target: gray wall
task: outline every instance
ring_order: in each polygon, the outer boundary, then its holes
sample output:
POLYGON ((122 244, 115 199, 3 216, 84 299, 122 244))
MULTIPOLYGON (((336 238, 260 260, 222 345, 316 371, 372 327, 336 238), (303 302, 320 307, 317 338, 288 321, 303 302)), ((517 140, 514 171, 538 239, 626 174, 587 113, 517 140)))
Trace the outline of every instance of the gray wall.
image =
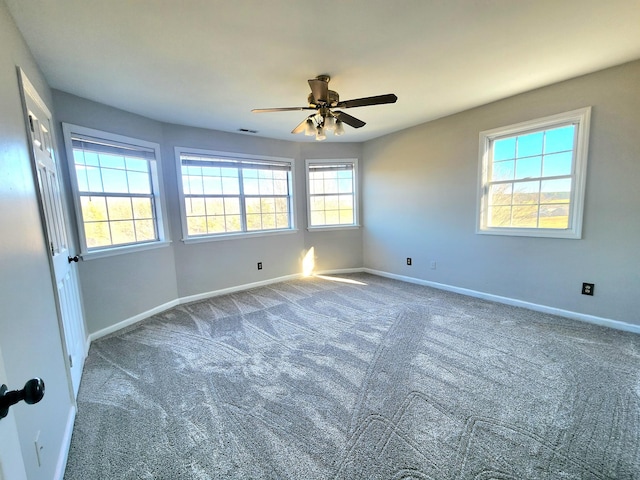
POLYGON ((29 478, 53 478, 59 457, 67 422, 73 413, 73 404, 70 393, 56 311, 55 300, 34 182, 17 75, 16 65, 22 68, 50 108, 52 104, 50 91, 7 10, 4 0, 0 0, 0 145, 0 222, 2 229, 0 252, 0 344, 10 389, 22 388, 26 380, 35 376, 41 376, 46 382, 46 393, 40 404, 29 406, 23 403, 12 408, 18 430, 25 467, 29 478), (42 446, 42 466, 38 467, 33 443, 39 430, 42 446))
MULTIPOLYGON (((155 142, 161 144, 163 177, 172 245, 168 247, 80 262, 80 272, 88 332, 94 333, 177 299, 269 280, 301 272, 302 259, 311 245, 316 249, 316 271, 362 267, 362 234, 360 230, 321 232, 308 232, 306 228, 305 177, 305 158, 361 158, 362 144, 339 143, 305 144, 161 123, 68 94, 53 90, 54 106, 58 120, 155 142), (298 232, 186 244, 182 240, 175 146, 237 153, 292 158, 295 162, 296 223, 298 232), (263 270, 258 271, 255 264, 263 261, 263 270)), ((65 173, 69 176, 65 158, 65 173)))
POLYGON ((640 243, 640 142, 640 60, 520 95, 367 142, 364 146, 364 218, 363 245, 364 265, 369 268, 594 316, 640 325, 640 255, 637 250, 640 243), (475 234, 478 172, 478 135, 480 131, 588 106, 593 105, 582 240, 577 240, 480 235, 475 234), (581 284, 586 281, 596 284, 594 297, 580 295, 581 284), (406 266, 406 257, 413 257, 413 267, 406 266), (431 260, 437 261, 435 270, 428 268, 431 260))

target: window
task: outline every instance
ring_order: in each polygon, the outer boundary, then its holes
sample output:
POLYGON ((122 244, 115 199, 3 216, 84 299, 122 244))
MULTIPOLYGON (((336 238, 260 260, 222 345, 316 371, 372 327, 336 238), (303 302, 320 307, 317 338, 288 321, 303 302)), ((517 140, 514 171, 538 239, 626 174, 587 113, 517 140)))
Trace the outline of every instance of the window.
POLYGON ((293 230, 292 160, 280 159, 245 155, 241 157, 233 154, 188 149, 176 148, 176 156, 179 160, 181 196, 184 239, 205 238, 236 234, 293 230))
POLYGON ((590 107, 488 131, 480 132, 480 161, 479 218, 478 233, 569 238, 581 238, 581 231, 584 191, 586 172, 590 107))
POLYGON ((64 123, 63 128, 70 165, 70 171, 83 257, 92 257, 91 253, 129 251, 133 248, 145 248, 165 244, 166 233, 164 228, 158 166, 160 156, 158 144, 130 138, 64 123))
POLYGON ((348 159, 346 160, 307 160, 306 165, 307 170, 308 212, 308 224, 310 229, 317 228, 358 226, 357 193, 357 159, 348 159))

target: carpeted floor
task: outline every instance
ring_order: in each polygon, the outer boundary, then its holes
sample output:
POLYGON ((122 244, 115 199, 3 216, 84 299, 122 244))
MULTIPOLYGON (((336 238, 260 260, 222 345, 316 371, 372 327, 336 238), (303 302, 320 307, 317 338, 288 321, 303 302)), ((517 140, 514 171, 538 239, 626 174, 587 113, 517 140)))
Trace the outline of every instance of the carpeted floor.
POLYGON ((134 479, 484 479, 640 479, 640 336, 370 275, 356 274, 342 276, 353 284, 314 277, 286 282, 177 307, 92 344, 85 368, 65 480, 134 479))

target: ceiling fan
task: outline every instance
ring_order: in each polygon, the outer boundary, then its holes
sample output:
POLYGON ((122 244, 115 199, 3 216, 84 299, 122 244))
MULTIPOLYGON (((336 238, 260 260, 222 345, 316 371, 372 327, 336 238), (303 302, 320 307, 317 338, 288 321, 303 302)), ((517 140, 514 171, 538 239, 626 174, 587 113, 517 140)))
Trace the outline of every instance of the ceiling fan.
POLYGON ((327 131, 333 131, 335 135, 342 135, 344 131, 343 122, 354 128, 362 128, 366 123, 342 111, 333 109, 342 109, 392 103, 397 102, 397 96, 393 94, 380 95, 355 99, 340 102, 338 93, 328 88, 330 77, 326 75, 320 75, 313 79, 308 80, 311 92, 308 97, 308 107, 294 107, 253 109, 252 112, 257 113, 289 111, 316 110, 316 112, 310 115, 291 131, 295 134, 304 132, 308 136, 315 136, 317 140, 325 140, 327 131))

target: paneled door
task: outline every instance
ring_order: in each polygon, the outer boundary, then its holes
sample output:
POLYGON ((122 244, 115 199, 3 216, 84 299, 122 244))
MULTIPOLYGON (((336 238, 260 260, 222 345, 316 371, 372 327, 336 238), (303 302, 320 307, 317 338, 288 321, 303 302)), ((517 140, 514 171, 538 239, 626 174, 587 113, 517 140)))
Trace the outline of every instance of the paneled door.
POLYGON ((81 301, 77 269, 78 255, 70 251, 67 232, 69 227, 66 222, 60 185, 55 143, 53 134, 52 115, 24 73, 19 70, 23 94, 27 128, 31 142, 35 172, 38 186, 41 210, 51 261, 57 296, 58 312, 66 350, 67 360, 74 395, 76 399, 80 383, 84 361, 86 356, 86 341, 85 326, 81 301))

